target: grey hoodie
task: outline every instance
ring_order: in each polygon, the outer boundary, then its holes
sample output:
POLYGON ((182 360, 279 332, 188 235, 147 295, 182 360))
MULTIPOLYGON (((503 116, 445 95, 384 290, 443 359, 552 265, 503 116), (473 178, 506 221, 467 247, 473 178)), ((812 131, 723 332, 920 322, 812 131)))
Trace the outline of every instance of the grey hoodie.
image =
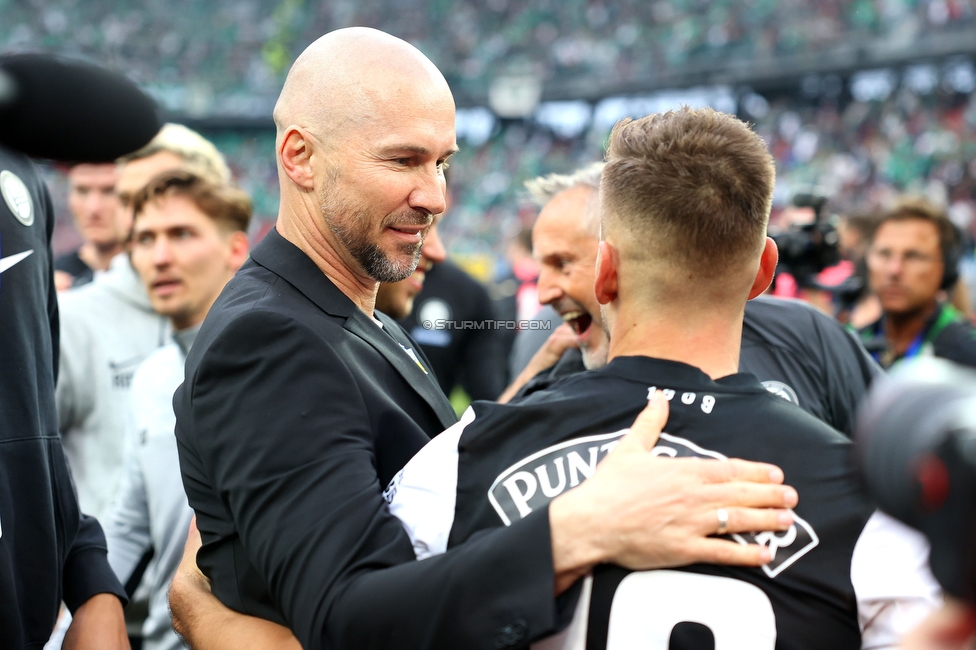
POLYGON ((198 330, 199 326, 174 333, 174 341, 152 352, 134 374, 131 391, 133 420, 129 448, 119 492, 104 521, 110 564, 122 582, 129 584, 147 550, 155 550, 142 581, 149 586, 149 613, 142 628, 144 650, 179 650, 183 646, 173 630, 167 600, 170 583, 180 561, 193 512, 188 505, 183 486, 175 435, 175 417, 172 402, 174 392, 183 381, 186 352, 198 330))
POLYGON ((125 253, 115 256, 108 271, 97 274, 93 282, 58 295, 61 320, 60 362, 56 396, 59 426, 65 451, 75 479, 82 511, 101 519, 106 514, 120 481, 129 425, 130 387, 134 371, 148 354, 168 341, 170 328, 167 320, 153 311, 146 293, 125 253))

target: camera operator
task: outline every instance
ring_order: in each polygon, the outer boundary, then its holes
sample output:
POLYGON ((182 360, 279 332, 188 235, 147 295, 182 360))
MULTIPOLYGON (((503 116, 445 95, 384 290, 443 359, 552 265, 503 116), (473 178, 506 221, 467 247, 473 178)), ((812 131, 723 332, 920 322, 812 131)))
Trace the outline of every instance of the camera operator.
POLYGON ((959 311, 945 301, 946 292, 952 289, 958 280, 958 267, 961 250, 959 234, 945 213, 923 199, 910 198, 904 200, 880 219, 869 246, 866 259, 870 286, 880 299, 883 315, 879 320, 859 330, 862 342, 875 359, 885 368, 902 359, 920 356, 938 356, 969 366, 976 366, 976 330, 959 311))
POLYGON ((837 265, 841 260, 838 246, 839 234, 825 212, 827 198, 819 192, 797 193, 780 215, 779 228, 770 228, 770 236, 776 242, 780 256, 772 291, 777 297, 799 298, 815 306, 825 313, 833 313, 831 287, 822 287, 817 278, 824 269, 837 265))

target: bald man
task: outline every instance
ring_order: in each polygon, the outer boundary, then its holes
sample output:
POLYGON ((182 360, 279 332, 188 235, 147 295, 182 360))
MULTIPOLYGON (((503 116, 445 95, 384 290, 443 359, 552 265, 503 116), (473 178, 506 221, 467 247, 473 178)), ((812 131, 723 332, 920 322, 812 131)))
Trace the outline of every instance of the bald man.
MULTIPOLYGON (((612 562, 639 569, 703 561, 759 565, 770 559, 769 549, 707 537, 719 530, 718 508, 728 512, 727 531, 785 530, 796 492, 781 485, 782 472, 773 466, 736 461, 700 463, 655 459, 652 439, 633 445, 582 485, 510 527, 487 532, 438 557, 416 562, 409 536, 387 509, 382 489, 428 439, 455 422, 453 411, 428 370, 426 359, 394 321, 374 310, 378 282, 402 281, 414 271, 434 216, 445 209, 444 163, 456 151, 453 98, 442 75, 418 50, 398 39, 371 29, 353 28, 330 33, 312 44, 293 64, 274 112, 281 201, 277 224, 213 306, 186 361, 186 380, 174 398, 181 468, 189 502, 196 512, 202 543, 195 562, 212 581, 213 594, 233 610, 288 626, 306 650, 325 648, 497 648, 522 646, 559 628, 566 599, 555 599, 597 563, 612 562)), ((196 648, 256 646, 249 625, 231 612, 186 610, 180 598, 186 581, 176 580, 170 598, 179 628, 196 648)))

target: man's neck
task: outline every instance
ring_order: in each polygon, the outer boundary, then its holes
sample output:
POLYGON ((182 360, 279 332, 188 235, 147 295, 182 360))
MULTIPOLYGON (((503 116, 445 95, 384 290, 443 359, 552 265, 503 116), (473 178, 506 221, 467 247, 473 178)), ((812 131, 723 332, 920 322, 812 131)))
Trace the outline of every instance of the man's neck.
POLYGON ((181 327, 172 318, 170 322, 173 329, 173 337, 178 346, 182 351, 186 356, 196 337, 202 324, 202 321, 192 325, 181 327))
POLYGON ((113 258, 122 251, 122 244, 114 244, 106 246, 98 246, 90 242, 86 242, 78 249, 78 257, 90 268, 94 270, 103 271, 108 269, 113 258))
POLYGON ((609 360, 619 356, 645 356, 685 363, 698 368, 714 380, 738 372, 744 307, 736 313, 703 316, 695 310, 685 314, 678 310, 658 310, 658 317, 649 317, 645 313, 620 311, 615 315, 610 341, 609 360))
POLYGON ((904 313, 886 313, 884 323, 884 335, 889 347, 898 355, 904 354, 916 338, 921 334, 937 307, 937 303, 934 299, 930 304, 918 310, 904 313))
POLYGON ((302 250, 333 283, 368 316, 373 316, 378 283, 368 276, 352 271, 336 250, 335 243, 317 228, 310 226, 311 220, 293 215, 284 219, 280 213, 276 227, 281 236, 302 250))

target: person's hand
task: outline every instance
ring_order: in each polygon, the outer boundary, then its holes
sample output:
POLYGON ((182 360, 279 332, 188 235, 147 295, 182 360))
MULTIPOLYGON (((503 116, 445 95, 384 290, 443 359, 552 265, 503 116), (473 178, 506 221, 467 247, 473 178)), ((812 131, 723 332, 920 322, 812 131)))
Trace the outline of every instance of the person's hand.
POLYGON ((54 270, 54 282, 56 291, 59 292, 69 289, 74 285, 74 277, 64 271, 58 270, 54 270))
POLYGON ((298 640, 288 628, 269 621, 235 612, 224 605, 212 593, 210 581, 200 570, 196 562, 197 551, 202 547, 202 540, 194 517, 191 521, 183 556, 172 581, 169 598, 174 630, 195 650, 235 650, 246 647, 252 650, 302 650, 298 640))
POLYGON ((209 580, 200 570, 196 562, 197 552, 202 545, 202 539, 196 524, 195 515, 191 521, 183 555, 172 581, 169 596, 169 600, 174 630, 183 637, 188 639, 194 613, 194 604, 199 603, 202 599, 213 598, 209 580))
POLYGON ((612 562, 628 568, 642 570, 705 563, 758 566, 770 561, 770 551, 761 545, 746 545, 712 536, 720 532, 718 510, 723 509, 727 515, 726 533, 787 530, 794 520, 788 508, 795 506, 799 497, 793 488, 781 485, 784 473, 774 465, 737 460, 726 461, 661 457, 651 454, 670 412, 666 398, 657 390, 630 430, 598 466, 593 476, 576 488, 554 499, 549 508, 557 594, 599 563, 612 562))
POLYGON ((947 598, 942 608, 934 612, 914 630, 905 637, 902 643, 903 650, 976 650, 976 608, 950 598, 947 598))
POLYGON ((122 603, 115 594, 103 593, 91 597, 75 611, 70 625, 65 635, 62 645, 63 650, 129 650, 130 646, 125 625, 122 603))
POLYGON ((542 347, 535 353, 526 366, 512 383, 502 394, 497 401, 504 404, 511 400, 523 386, 537 374, 553 366, 562 356, 565 351, 571 348, 578 347, 578 341, 572 328, 564 322, 552 332, 542 347))
POLYGON ((575 332, 569 324, 563 323, 554 330, 540 349, 533 356, 527 366, 534 375, 554 365, 562 356, 565 351, 571 348, 578 348, 578 342, 575 332))

